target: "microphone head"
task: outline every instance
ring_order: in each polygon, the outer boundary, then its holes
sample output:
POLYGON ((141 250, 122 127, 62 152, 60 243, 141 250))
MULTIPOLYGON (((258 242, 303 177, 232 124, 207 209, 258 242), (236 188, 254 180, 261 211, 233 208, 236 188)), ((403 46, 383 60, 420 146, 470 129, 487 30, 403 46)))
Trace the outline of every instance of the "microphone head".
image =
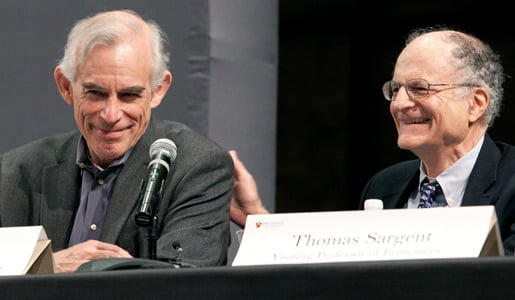
POLYGON ((149 150, 149 154, 151 159, 157 154, 160 152, 170 157, 170 162, 174 161, 177 155, 177 148, 174 142, 169 139, 163 138, 159 139, 158 139, 152 143, 149 150))

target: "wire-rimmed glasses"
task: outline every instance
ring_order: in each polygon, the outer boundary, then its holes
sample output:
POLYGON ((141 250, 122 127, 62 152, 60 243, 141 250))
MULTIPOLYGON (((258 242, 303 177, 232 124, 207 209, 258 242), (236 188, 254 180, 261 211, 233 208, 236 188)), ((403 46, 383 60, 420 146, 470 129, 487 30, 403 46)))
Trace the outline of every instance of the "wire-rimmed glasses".
POLYGON ((471 87, 475 86, 477 85, 468 83, 460 84, 445 84, 441 83, 435 84, 430 84, 427 80, 420 78, 416 78, 405 81, 407 82, 403 84, 398 82, 391 80, 385 83, 382 88, 383 94, 386 100, 390 101, 394 101, 401 87, 404 86, 408 97, 412 100, 420 99, 428 96, 430 91, 432 90, 431 87, 438 86, 462 87, 464 86, 471 87))

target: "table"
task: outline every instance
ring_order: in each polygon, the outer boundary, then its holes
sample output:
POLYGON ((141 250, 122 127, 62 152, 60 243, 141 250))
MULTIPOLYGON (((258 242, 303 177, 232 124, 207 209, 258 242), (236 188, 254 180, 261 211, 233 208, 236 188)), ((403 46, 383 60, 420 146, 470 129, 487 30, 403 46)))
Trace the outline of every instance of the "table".
POLYGON ((381 261, 283 265, 191 268, 166 268, 84 272, 68 274, 44 274, 0 277, 0 299, 199 299, 378 299, 509 299, 515 297, 515 257, 482 257, 478 258, 381 261))

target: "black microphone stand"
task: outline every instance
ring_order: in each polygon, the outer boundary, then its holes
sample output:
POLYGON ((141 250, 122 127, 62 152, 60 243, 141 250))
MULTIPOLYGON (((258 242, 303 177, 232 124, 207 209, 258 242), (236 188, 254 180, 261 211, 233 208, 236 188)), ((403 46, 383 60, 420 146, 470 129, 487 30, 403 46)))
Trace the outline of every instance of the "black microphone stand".
POLYGON ((157 212, 162 195, 162 186, 169 171, 170 165, 177 155, 177 147, 170 139, 157 139, 150 147, 149 153, 151 161, 148 164, 148 169, 147 180, 141 182, 140 192, 138 199, 140 206, 135 216, 135 222, 141 226, 148 227, 145 237, 147 248, 141 251, 142 253, 146 252, 145 258, 153 260, 156 260, 156 246, 159 235, 157 226, 158 226, 157 212))
MULTIPOLYGON (((145 218, 136 218, 136 223, 141 227, 145 227, 146 231, 144 237, 144 243, 146 247, 143 247, 143 251, 142 256, 147 259, 153 260, 157 260, 157 241, 159 237, 157 210, 151 209, 151 214, 143 217, 145 218)), ((160 202, 161 198, 161 194, 157 194, 157 201, 153 204, 157 207, 160 202)))
POLYGON ((156 251, 157 245, 157 240, 159 236, 157 227, 158 219, 156 215, 153 216, 152 224, 151 226, 147 228, 147 233, 145 237, 147 245, 146 252, 144 257, 148 259, 155 260, 157 259, 156 251))

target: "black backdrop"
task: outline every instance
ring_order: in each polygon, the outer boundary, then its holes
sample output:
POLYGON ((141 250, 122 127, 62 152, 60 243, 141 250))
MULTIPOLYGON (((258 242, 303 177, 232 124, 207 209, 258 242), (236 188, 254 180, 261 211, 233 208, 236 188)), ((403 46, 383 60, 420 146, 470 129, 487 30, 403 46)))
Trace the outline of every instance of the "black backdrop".
POLYGON ((515 42, 513 12, 510 1, 496 0, 474 5, 469 1, 376 1, 301 0, 291 1, 281 0, 279 10, 279 60, 276 212, 356 209, 360 193, 366 182, 375 172, 391 164, 414 156, 409 152, 398 148, 396 142, 397 134, 389 113, 388 103, 382 98, 381 87, 384 82, 390 79, 396 57, 404 45, 404 40, 410 29, 440 24, 454 27, 473 34, 490 44, 501 56, 508 78, 505 85, 504 107, 490 132, 493 138, 515 144, 515 135, 512 129, 515 123, 512 119, 514 108, 515 42))

